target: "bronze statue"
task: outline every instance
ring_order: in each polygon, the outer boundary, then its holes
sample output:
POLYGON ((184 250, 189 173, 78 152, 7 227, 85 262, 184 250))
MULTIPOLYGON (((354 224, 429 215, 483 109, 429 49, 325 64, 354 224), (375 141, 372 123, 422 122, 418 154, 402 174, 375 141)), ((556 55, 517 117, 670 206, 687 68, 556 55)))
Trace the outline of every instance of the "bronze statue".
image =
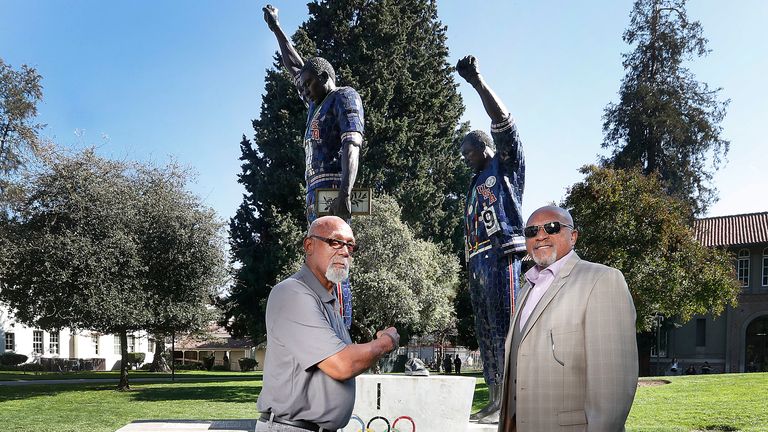
POLYGON ((465 249, 471 298, 475 317, 475 330, 483 362, 484 377, 489 389, 489 404, 471 417, 483 423, 498 423, 505 345, 511 313, 514 309, 516 295, 520 288, 519 282, 522 256, 526 253, 521 206, 525 171, 523 152, 516 126, 508 110, 479 73, 477 60, 470 55, 459 61, 456 67, 458 73, 476 90, 491 121, 491 136, 480 130, 469 132, 461 144, 461 155, 474 174, 467 196, 465 216, 465 249))
MULTIPOLYGON (((307 188, 306 203, 307 221, 311 224, 318 216, 316 192, 320 189, 338 189, 338 196, 330 205, 330 214, 338 216, 347 221, 351 218, 352 207, 350 197, 358 171, 360 148, 363 142, 364 124, 364 114, 362 102, 358 93, 352 87, 337 87, 335 71, 328 61, 320 57, 302 59, 279 25, 278 10, 268 4, 263 10, 265 20, 278 41, 283 65, 294 78, 294 82, 309 111, 304 138, 304 145, 306 161, 305 179, 307 188)), ((351 295, 348 280, 342 284, 343 317, 348 328, 351 324, 351 295)))

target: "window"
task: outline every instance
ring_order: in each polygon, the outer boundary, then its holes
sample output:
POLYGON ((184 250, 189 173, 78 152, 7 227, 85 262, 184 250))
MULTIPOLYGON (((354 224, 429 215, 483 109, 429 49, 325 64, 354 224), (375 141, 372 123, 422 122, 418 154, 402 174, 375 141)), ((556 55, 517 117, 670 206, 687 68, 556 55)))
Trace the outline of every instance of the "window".
POLYGON ((696 347, 706 347, 706 319, 696 319, 696 347))
POLYGON ((97 335, 93 335, 91 336, 93 348, 94 350, 94 354, 97 355, 99 354, 99 336, 97 335))
POLYGON ((50 334, 49 343, 49 352, 52 354, 59 354, 59 334, 58 332, 54 332, 50 334))
POLYGON ((740 282, 741 287, 748 287, 749 285, 750 256, 749 250, 743 249, 738 253, 737 272, 737 277, 740 282))
POLYGON ((147 351, 151 353, 155 352, 154 351, 155 345, 156 342, 155 339, 149 338, 148 340, 148 344, 147 351))
POLYGON ((15 351, 15 334, 13 333, 5 333, 5 351, 15 351))
POLYGON ((136 352, 135 349, 136 348, 135 343, 135 336, 131 335, 128 335, 127 337, 128 347, 127 351, 130 353, 136 352))
POLYGON ((114 335, 114 354, 121 354, 121 350, 120 337, 119 335, 114 335))
POLYGON ((33 352, 37 354, 43 354, 43 331, 39 330, 34 330, 33 333, 33 352))
POLYGON ((762 267, 762 286, 764 287, 768 286, 768 248, 767 248, 763 250, 762 267))

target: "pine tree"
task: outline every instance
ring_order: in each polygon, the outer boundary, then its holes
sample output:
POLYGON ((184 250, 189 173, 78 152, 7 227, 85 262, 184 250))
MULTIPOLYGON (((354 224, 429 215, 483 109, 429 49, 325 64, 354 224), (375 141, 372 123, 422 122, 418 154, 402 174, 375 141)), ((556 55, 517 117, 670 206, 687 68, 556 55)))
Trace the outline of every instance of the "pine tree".
MULTIPOLYGON (((361 152, 361 164, 356 187, 373 187, 375 195, 385 193, 394 197, 402 208, 402 219, 419 238, 436 242, 459 256, 462 245, 461 204, 470 175, 459 158, 457 141, 467 127, 460 127, 459 121, 463 108, 447 59, 445 27, 438 21, 435 1, 344 0, 309 4, 310 17, 293 36, 294 44, 303 57, 323 56, 336 68, 337 85, 354 87, 362 97, 365 113, 365 140, 361 152)), ((298 98, 290 78, 277 61, 268 72, 259 120, 253 122, 255 133, 252 141, 244 137, 241 143, 243 169, 239 180, 246 188, 243 202, 230 223, 232 262, 237 267, 232 295, 225 301, 229 328, 236 334, 247 335, 262 342, 264 334, 264 311, 269 290, 300 258, 300 239, 306 228, 304 209, 304 155, 302 140, 307 112, 298 98)))
POLYGON ((692 72, 684 65, 684 61, 704 56, 708 51, 700 22, 688 20, 685 9, 686 0, 636 0, 631 16, 631 24, 622 37, 629 45, 636 45, 634 51, 624 55, 623 65, 627 73, 622 82, 619 103, 607 105, 604 115, 604 148, 613 148, 613 155, 604 162, 616 168, 628 168, 640 166, 645 174, 658 173, 667 192, 688 202, 694 215, 702 213, 716 200, 716 190, 708 184, 728 151, 729 143, 721 137, 721 122, 725 115, 728 101, 719 101, 717 97, 721 89, 710 89, 707 84, 696 80, 692 72), (710 167, 706 157, 711 154, 713 158, 710 167))

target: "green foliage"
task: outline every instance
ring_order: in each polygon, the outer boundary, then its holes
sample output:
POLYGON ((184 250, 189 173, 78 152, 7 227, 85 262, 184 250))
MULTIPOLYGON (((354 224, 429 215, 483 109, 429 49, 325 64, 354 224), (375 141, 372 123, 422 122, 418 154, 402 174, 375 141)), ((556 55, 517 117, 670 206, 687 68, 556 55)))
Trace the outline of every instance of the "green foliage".
POLYGON ((48 168, 28 179, 24 201, 14 209, 16 218, 10 228, 14 250, 12 263, 2 275, 4 287, 0 294, 1 299, 14 309, 17 320, 41 328, 90 328, 103 333, 118 333, 122 330, 139 330, 151 317, 143 290, 141 250, 135 227, 140 215, 137 193, 132 184, 126 165, 102 159, 89 151, 75 157, 60 156, 48 161, 48 168))
POLYGON ((726 251, 702 246, 695 238, 691 225, 687 204, 666 194, 661 181, 656 175, 645 176, 638 170, 619 170, 587 166, 580 169, 586 178, 571 187, 562 206, 570 209, 579 230, 579 237, 575 248, 582 258, 617 268, 623 272, 634 300, 638 316, 638 329, 648 331, 652 327, 654 313, 679 317, 684 323, 695 314, 720 314, 726 305, 735 305, 739 290, 735 275, 731 257, 726 251))
POLYGON ((184 189, 191 175, 177 165, 172 164, 161 168, 144 166, 137 167, 135 180, 140 194, 139 208, 142 216, 137 220, 137 232, 141 252, 143 289, 152 315, 143 329, 158 334, 167 334, 192 331, 203 327, 217 316, 217 311, 208 307, 226 275, 223 236, 223 225, 218 219, 213 209, 205 207, 198 197, 184 189))
MULTIPOLYGON (((402 208, 402 217, 417 237, 438 242, 459 256, 462 250, 461 205, 470 174, 460 160, 457 143, 467 126, 459 128, 459 119, 463 109, 447 59, 445 28, 437 18, 435 1, 345 0, 309 3, 309 18, 292 37, 296 48, 305 58, 318 55, 327 58, 336 69, 339 86, 353 86, 362 96, 365 113, 365 141, 361 150, 361 164, 356 186, 373 187, 375 196, 385 193, 395 197, 402 208)), ((246 189, 242 204, 230 222, 231 261, 236 268, 231 296, 222 303, 228 314, 222 321, 235 337, 248 335, 257 343, 265 341, 264 312, 269 289, 301 262, 301 237, 306 230, 303 135, 307 113, 288 75, 277 60, 267 74, 259 119, 253 121, 254 138, 241 140, 242 170, 238 180, 246 189)), ((363 218, 354 217, 353 230, 363 218)))
POLYGON ((9 352, 5 352, 0 355, 0 365, 7 366, 14 366, 19 365, 26 362, 29 359, 26 355, 9 352))
POLYGON ((207 306, 224 273, 221 227, 212 210, 204 207, 196 197, 184 190, 189 174, 173 165, 159 168, 106 160, 87 150, 71 156, 59 154, 45 159, 41 170, 28 176, 23 183, 25 199, 14 206, 12 220, 3 225, 12 253, 7 255, 7 266, 0 268, 0 279, 3 283, 0 299, 11 307, 18 321, 40 328, 88 328, 99 332, 120 334, 124 355, 127 344, 126 332, 140 330, 167 332, 198 326, 212 316, 207 306))
POLYGON ((180 360, 173 363, 175 371, 202 371, 206 370, 205 366, 200 362, 189 361, 183 364, 180 360))
POLYGON ((35 372, 39 372, 45 370, 45 368, 42 364, 36 363, 22 363, 24 364, 10 365, 0 365, 0 370, 5 371, 35 372))
MULTIPOLYGON (((20 70, 15 70, 0 58, 0 181, 3 175, 13 172, 23 164, 26 156, 39 150, 40 142, 38 134, 43 125, 33 123, 37 113, 37 104, 42 98, 41 77, 35 69, 26 65, 22 65, 20 70)), ((0 182, 0 193, 4 190, 4 183, 0 182)))
POLYGON ((450 253, 443 252, 437 244, 416 238, 410 227, 401 221, 400 208, 393 198, 384 195, 376 198, 372 205, 372 213, 369 217, 357 219, 354 224, 356 240, 363 247, 354 257, 351 278, 355 307, 353 318, 358 325, 368 330, 365 339, 371 340, 374 332, 390 325, 407 329, 413 334, 424 334, 444 329, 451 324, 453 316, 452 301, 457 289, 459 268, 458 260, 450 253))
POLYGON ((130 366, 135 366, 137 367, 143 364, 146 357, 146 353, 136 352, 131 352, 126 355, 125 359, 126 363, 130 366))
MULTIPOLYGON (((479 346, 475 333, 474 312, 471 301, 471 296, 468 284, 464 283, 459 289, 454 299, 454 308, 456 312, 456 328, 457 332, 456 341, 456 345, 464 346, 471 350, 477 350, 479 346)), ((466 280, 466 273, 462 271, 462 276, 461 280, 466 280)))
POLYGON ((254 359, 250 358, 240 358, 238 361, 239 366, 241 370, 241 372, 248 372, 254 370, 258 365, 258 361, 254 359))
POLYGON ((708 52, 700 23, 688 20, 685 9, 686 0, 636 0, 631 16, 631 24, 624 34, 623 41, 635 46, 634 51, 624 55, 623 65, 627 73, 622 82, 619 102, 609 104, 604 111, 604 148, 613 148, 613 154, 605 163, 618 168, 642 167, 645 174, 658 173, 667 192, 687 202, 694 214, 704 213, 708 205, 716 201, 716 192, 709 184, 722 159, 728 154, 729 142, 721 138, 721 122, 725 115, 728 101, 718 101, 719 89, 710 89, 707 84, 697 81, 691 71, 683 65, 683 61, 705 56, 708 52), (713 158, 710 168, 707 158, 710 154, 713 158))

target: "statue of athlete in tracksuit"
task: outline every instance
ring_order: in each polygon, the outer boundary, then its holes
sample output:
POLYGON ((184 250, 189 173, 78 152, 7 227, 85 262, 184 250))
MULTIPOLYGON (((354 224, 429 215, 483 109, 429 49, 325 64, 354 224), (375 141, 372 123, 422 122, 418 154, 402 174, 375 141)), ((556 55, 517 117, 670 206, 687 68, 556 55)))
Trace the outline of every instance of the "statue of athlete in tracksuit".
MULTIPOLYGON (((317 57, 304 60, 297 52, 280 27, 278 20, 278 10, 269 4, 263 9, 265 21, 278 40, 283 66, 293 75, 296 86, 309 109, 304 139, 306 162, 305 180, 307 189, 306 204, 308 225, 317 218, 316 189, 331 188, 340 190, 338 196, 330 205, 329 212, 349 222, 351 215, 350 195, 357 175, 360 147, 363 143, 364 117, 362 102, 358 93, 352 87, 335 87, 335 71, 327 60, 317 57)), ((350 327, 352 318, 351 293, 349 281, 345 280, 341 285, 342 314, 346 327, 350 327)))
POLYGON ((505 339, 508 332, 511 314, 515 306, 514 300, 520 288, 519 282, 521 259, 525 252, 521 206, 524 183, 525 167, 522 146, 515 124, 507 109, 480 75, 476 59, 470 55, 458 61, 457 71, 477 92, 491 121, 491 137, 481 130, 471 131, 461 143, 461 154, 467 164, 475 173, 468 192, 465 213, 465 249, 469 279, 469 285, 475 320, 475 330, 484 366, 484 377, 489 389, 489 404, 472 417, 483 423, 498 423, 505 339))

